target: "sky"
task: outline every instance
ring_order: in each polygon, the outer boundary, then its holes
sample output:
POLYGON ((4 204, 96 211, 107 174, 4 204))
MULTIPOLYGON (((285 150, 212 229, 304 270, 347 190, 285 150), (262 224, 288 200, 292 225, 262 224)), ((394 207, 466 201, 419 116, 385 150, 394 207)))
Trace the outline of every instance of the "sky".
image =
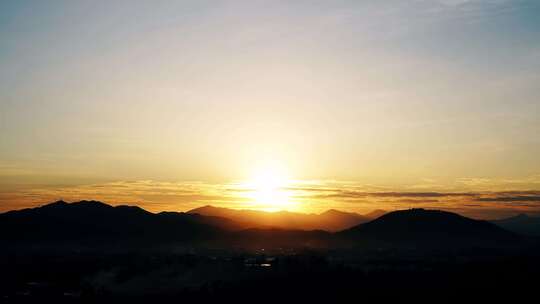
POLYGON ((249 1, 0 1, 0 211, 36 206, 58 199, 100 199, 112 204, 134 203, 153 211, 184 210, 204 204, 241 208, 319 212, 333 207, 356 212, 417 207, 442 208, 480 217, 540 212, 540 1, 527 0, 249 1))

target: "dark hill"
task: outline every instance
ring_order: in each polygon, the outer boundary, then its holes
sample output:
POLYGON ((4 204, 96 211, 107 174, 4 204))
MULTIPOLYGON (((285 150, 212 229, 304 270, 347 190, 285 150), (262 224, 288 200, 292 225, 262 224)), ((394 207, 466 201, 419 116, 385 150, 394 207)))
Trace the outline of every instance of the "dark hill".
POLYGON ((232 225, 227 219, 210 218, 182 213, 170 213, 154 214, 135 206, 119 206, 115 207, 96 201, 84 201, 73 203, 59 201, 40 207, 8 212, 0 215, 0 240, 21 243, 71 242, 85 244, 113 243, 117 244, 134 242, 148 244, 167 242, 180 242, 210 239, 221 234, 227 225, 232 225))
POLYGON ((464 246, 480 247, 489 246, 500 246, 513 243, 519 239, 517 235, 488 222, 467 218, 454 213, 436 210, 411 209, 391 212, 370 222, 342 231, 339 235, 351 240, 371 243, 384 244, 391 246, 424 247, 441 247, 464 246))
MULTIPOLYGON (((60 201, 42 207, 8 212, 0 215, 0 244, 14 245, 58 248, 65 245, 69 248, 102 248, 111 249, 127 247, 146 248, 169 245, 182 244, 190 246, 202 243, 219 245, 222 249, 243 248, 337 248, 344 244, 351 244, 361 247, 365 245, 388 246, 404 248, 474 246, 495 246, 499 247, 519 241, 520 237, 489 222, 470 219, 450 212, 416 209, 390 212, 372 221, 334 234, 318 230, 306 231, 291 229, 254 229, 242 230, 245 224, 219 216, 210 216, 193 213, 165 212, 155 214, 133 206, 112 206, 96 201, 83 201, 72 204, 60 201)), ((312 216, 334 222, 354 220, 356 215, 330 210, 322 214, 312 216)), ((261 218, 277 215, 242 210, 242 217, 250 213, 261 218)), ((296 214, 282 213, 290 219, 296 219, 296 214)))
POLYGON ((375 219, 389 212, 379 209, 377 209, 370 212, 371 213, 364 214, 364 216, 370 219, 375 219))
POLYGON ((493 223, 505 229, 521 234, 539 237, 540 235, 540 217, 529 216, 525 214, 521 214, 516 216, 508 218, 497 220, 490 221, 493 223))
POLYGON ((187 221, 200 224, 204 224, 218 228, 228 231, 235 231, 240 230, 244 227, 242 225, 234 221, 224 217, 214 216, 207 216, 194 213, 195 214, 180 212, 161 212, 156 215, 165 220, 173 222, 178 221, 187 221))

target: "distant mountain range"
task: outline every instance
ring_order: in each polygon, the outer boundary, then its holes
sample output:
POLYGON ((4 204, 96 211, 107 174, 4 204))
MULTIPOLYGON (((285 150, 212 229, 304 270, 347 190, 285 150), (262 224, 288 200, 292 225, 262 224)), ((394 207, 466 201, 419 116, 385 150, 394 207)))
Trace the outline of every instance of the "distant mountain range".
POLYGON ((511 231, 525 235, 540 237, 540 217, 535 217, 524 214, 521 214, 516 216, 504 219, 496 220, 492 220, 491 222, 501 227, 511 231))
POLYGON ((308 214, 283 211, 279 212, 268 212, 252 210, 239 210, 209 206, 205 206, 188 211, 189 214, 198 214, 206 216, 214 216, 231 219, 241 226, 245 229, 254 228, 273 228, 299 230, 323 230, 333 232, 340 231, 370 221, 386 212, 382 210, 376 210, 366 215, 362 215, 355 213, 344 212, 333 209, 327 211, 320 214, 308 214))
POLYGON ((302 214, 287 212, 270 213, 257 211, 225 209, 208 206, 195 209, 185 213, 174 212, 150 213, 138 207, 128 206, 112 206, 96 201, 84 201, 73 203, 59 201, 41 207, 8 212, 0 215, 0 243, 53 247, 59 245, 96 247, 103 248, 119 248, 126 246, 149 248, 166 245, 185 244, 192 246, 204 244, 222 248, 283 248, 287 247, 308 248, 332 248, 356 246, 394 246, 407 248, 476 246, 505 246, 521 240, 517 235, 486 221, 473 220, 453 213, 434 210, 415 209, 390 212, 372 220, 365 216, 333 210, 318 214, 302 214), (338 232, 323 231, 322 227, 332 231, 347 228, 338 232))

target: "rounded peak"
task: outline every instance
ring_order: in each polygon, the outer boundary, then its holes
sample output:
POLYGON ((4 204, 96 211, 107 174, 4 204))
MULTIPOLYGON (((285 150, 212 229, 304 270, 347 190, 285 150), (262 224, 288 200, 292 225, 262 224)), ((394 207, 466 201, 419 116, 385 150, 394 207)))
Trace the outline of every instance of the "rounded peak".
POLYGON ((208 211, 212 211, 216 210, 227 209, 225 208, 216 207, 211 205, 206 205, 201 207, 200 207, 187 211, 187 213, 194 213, 208 211))
POLYGON ((438 221, 446 219, 447 220, 452 220, 461 218, 466 219, 458 214, 450 212, 439 210, 434 209, 414 208, 411 209, 399 210, 390 212, 383 215, 374 220, 373 222, 398 221, 438 221))
POLYGON ((332 216, 336 216, 349 214, 351 213, 341 211, 336 209, 328 209, 328 210, 320 214, 321 215, 332 216))
POLYGON ((62 200, 60 200, 47 204, 34 208, 32 209, 39 209, 43 208, 47 209, 52 208, 61 208, 69 205, 69 203, 62 200))
POLYGON ((416 208, 412 208, 410 209, 398 210, 391 212, 387 213, 389 214, 398 213, 402 213, 407 214, 405 213, 414 214, 456 214, 454 213, 453 213, 437 209, 432 209, 416 208))
POLYGON ((195 208, 198 209, 219 209, 219 208, 212 205, 206 205, 201 207, 195 208))
POLYGON ((341 213, 341 211, 334 209, 328 209, 328 210, 322 213, 323 214, 328 214, 337 213, 341 213))
POLYGON ((92 206, 109 207, 113 207, 109 205, 99 201, 93 200, 81 200, 83 201, 75 202, 74 202, 69 205, 78 206, 92 206))
POLYGON ((200 207, 200 209, 219 209, 219 208, 212 205, 207 205, 200 207))

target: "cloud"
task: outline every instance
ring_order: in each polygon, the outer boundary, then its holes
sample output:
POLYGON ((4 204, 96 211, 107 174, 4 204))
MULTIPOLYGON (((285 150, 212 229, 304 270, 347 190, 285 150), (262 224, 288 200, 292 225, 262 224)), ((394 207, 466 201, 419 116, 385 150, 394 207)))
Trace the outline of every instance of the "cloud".
MULTIPOLYGON (((377 192, 355 191, 351 191, 339 189, 331 189, 325 188, 320 190, 321 194, 315 195, 315 197, 320 198, 332 198, 355 199, 374 197, 375 198, 428 198, 451 197, 474 197, 478 195, 477 193, 470 192, 377 192)), ((310 188, 309 191, 313 192, 317 192, 318 190, 314 188, 310 188)))
POLYGON ((430 199, 400 199, 399 202, 402 203, 418 204, 427 203, 438 203, 439 201, 440 200, 430 199))
POLYGON ((491 179, 487 178, 467 177, 463 177, 465 178, 459 178, 455 181, 459 184, 462 184, 466 186, 474 187, 485 186, 490 186, 495 182, 491 179))
POLYGON ((438 2, 444 5, 451 6, 457 6, 465 4, 471 1, 472 0, 439 0, 438 2))
POLYGON ((499 197, 485 197, 477 198, 476 201, 487 202, 540 202, 540 196, 501 196, 499 197))
POLYGON ((456 184, 467 189, 474 189, 474 191, 492 191, 496 190, 500 192, 504 191, 509 192, 525 192, 536 191, 540 186, 540 174, 536 174, 522 178, 509 178, 501 179, 478 177, 466 177, 455 179, 456 184))
MULTIPOLYGON (((520 213, 529 213, 540 212, 540 190, 474 191, 408 191, 390 191, 386 188, 374 185, 364 185, 359 183, 332 181, 319 181, 308 184, 300 181, 283 188, 290 200, 307 212, 321 212, 331 208, 361 213, 366 213, 376 209, 394 210, 411 208, 416 206, 458 212, 462 214, 486 218, 502 217, 520 213)), ((170 182, 144 180, 140 181, 119 181, 106 183, 70 186, 32 186, 22 189, 0 191, 0 212, 10 210, 37 206, 59 199, 74 201, 95 199, 114 205, 124 204, 137 205, 152 212, 167 211, 184 211, 205 205, 244 209, 255 208, 253 202, 252 189, 241 183, 170 182)))
POLYGON ((377 193, 369 193, 370 196, 381 197, 421 197, 419 198, 426 197, 444 197, 467 196, 475 196, 478 194, 472 193, 454 193, 434 192, 381 192, 377 193))
POLYGON ((527 195, 540 196, 540 191, 536 190, 530 190, 526 191, 509 191, 497 192, 497 194, 502 195, 506 195, 510 196, 517 195, 527 195))

